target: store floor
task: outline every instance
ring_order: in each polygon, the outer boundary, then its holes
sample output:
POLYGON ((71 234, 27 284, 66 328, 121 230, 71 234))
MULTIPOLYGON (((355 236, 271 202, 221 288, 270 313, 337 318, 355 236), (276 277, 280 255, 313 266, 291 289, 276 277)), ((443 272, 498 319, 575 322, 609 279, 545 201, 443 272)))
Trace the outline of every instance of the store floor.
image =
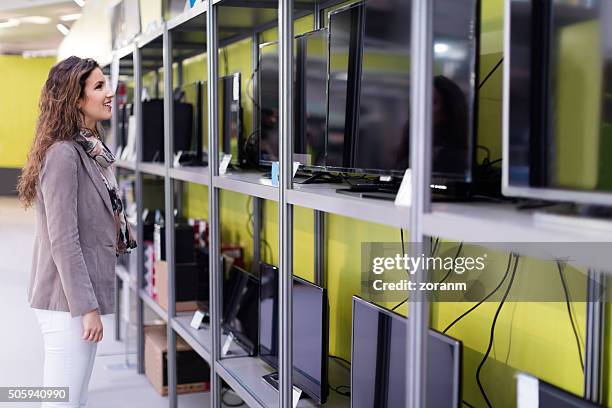
MULTIPOLYGON (((0 197, 0 320, 2 327, 0 334, 0 386, 40 386, 42 381, 43 347, 42 339, 35 316, 27 302, 26 291, 31 259, 32 245, 34 234, 34 210, 24 211, 16 199, 0 197)), ((146 376, 137 374, 135 367, 126 367, 126 354, 128 363, 135 364, 134 342, 135 334, 130 335, 130 350, 126 350, 125 343, 114 341, 114 315, 102 317, 105 331, 104 338, 98 347, 98 352, 90 384, 89 408, 157 408, 168 407, 167 397, 161 397, 151 386, 146 376)), ((184 408, 209 406, 209 393, 204 393, 179 395, 179 407, 184 408)), ((41 403, 19 403, 19 408, 38 407, 41 403)), ((16 404, 0 403, 0 407, 11 407, 16 404)))

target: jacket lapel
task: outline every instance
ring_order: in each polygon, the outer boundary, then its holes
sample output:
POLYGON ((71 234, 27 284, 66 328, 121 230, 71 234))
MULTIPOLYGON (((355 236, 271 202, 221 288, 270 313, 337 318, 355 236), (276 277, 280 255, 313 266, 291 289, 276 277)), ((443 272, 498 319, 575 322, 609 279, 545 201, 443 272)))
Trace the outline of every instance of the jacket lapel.
POLYGON ((111 216, 114 218, 114 214, 113 212, 109 194, 107 190, 99 170, 94 168, 95 164, 79 144, 75 142, 74 145, 80 156, 86 170, 96 189, 100 195, 103 201, 111 216))

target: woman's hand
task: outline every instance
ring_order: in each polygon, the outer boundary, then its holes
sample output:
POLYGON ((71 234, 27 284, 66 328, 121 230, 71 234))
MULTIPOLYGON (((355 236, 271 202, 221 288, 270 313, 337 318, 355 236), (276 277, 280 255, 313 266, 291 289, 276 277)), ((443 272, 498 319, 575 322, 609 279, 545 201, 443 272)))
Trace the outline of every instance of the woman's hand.
POLYGON ((83 315, 83 335, 82 339, 87 341, 98 342, 102 340, 103 336, 103 327, 100 316, 97 309, 95 309, 83 315))

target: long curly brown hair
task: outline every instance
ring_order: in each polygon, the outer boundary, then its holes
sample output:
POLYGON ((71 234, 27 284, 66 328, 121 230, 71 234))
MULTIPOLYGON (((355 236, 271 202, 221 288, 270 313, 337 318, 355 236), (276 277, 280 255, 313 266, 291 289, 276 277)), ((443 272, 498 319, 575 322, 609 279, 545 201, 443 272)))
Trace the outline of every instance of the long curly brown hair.
POLYGON ((47 151, 57 141, 74 139, 83 124, 83 119, 78 106, 78 100, 84 97, 86 80, 94 69, 99 68, 99 64, 94 59, 83 59, 72 56, 52 67, 41 93, 39 104, 39 116, 37 122, 35 136, 26 163, 22 171, 17 187, 19 198, 25 207, 29 207, 34 203, 40 171, 47 151))

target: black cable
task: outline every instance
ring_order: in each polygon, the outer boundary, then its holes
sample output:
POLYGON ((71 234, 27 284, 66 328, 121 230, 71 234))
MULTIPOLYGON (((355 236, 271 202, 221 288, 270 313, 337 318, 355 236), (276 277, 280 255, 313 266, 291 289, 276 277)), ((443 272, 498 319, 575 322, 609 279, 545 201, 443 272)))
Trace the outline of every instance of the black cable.
POLYGON ((490 149, 485 146, 481 145, 477 145, 477 148, 480 149, 484 150, 486 152, 486 156, 485 160, 490 160, 491 154, 491 153, 490 149))
MULTIPOLYGON (((458 257, 460 254, 463 246, 463 242, 461 242, 455 255, 453 259, 453 265, 455 265, 455 262, 458 257)), ((450 268, 447 272, 445 276, 437 283, 439 284, 445 282, 446 280, 454 270, 454 268, 450 268)))
POLYGON ((504 59, 503 56, 500 60, 480 84, 478 87, 478 89, 479 91, 482 87, 488 80, 502 63, 504 59))
MULTIPOLYGON (((227 388, 223 390, 221 394, 221 402, 224 406, 229 407, 238 407, 246 404, 245 403, 242 399, 240 403, 227 403, 225 399, 225 394, 231 390, 228 388, 227 388)), ((239 399, 240 397, 236 395, 239 399)))
POLYGON ((520 257, 517 255, 510 254, 510 257, 515 256, 515 261, 511 277, 507 287, 496 311, 491 325, 489 343, 486 352, 481 361, 476 371, 476 380, 481 393, 488 407, 493 408, 487 396, 483 386, 480 380, 480 374, 483 367, 491 351, 494 339, 495 329, 496 323, 499 315, 510 291, 512 287, 515 277, 520 257))
MULTIPOLYGON (((439 238, 436 238, 436 240, 431 250, 430 255, 431 256, 435 255, 438 249, 439 243, 439 238)), ((403 229, 400 229, 401 238, 402 252, 402 256, 405 256, 404 244, 403 229)), ((392 308, 391 311, 394 311, 401 306, 406 303, 409 299, 409 297, 408 297, 392 308)), ((447 278, 450 273, 451 269, 447 275, 440 283, 441 283, 447 278)), ((432 245, 432 237, 430 237, 430 248, 432 245)), ((463 247, 463 243, 462 242, 459 249, 460 252, 462 245, 463 247)), ((459 251, 456 256, 457 257, 459 253, 459 251)))
POLYGON ((442 331, 445 333, 453 326, 467 315, 477 308, 499 290, 505 281, 509 273, 510 272, 513 254, 511 253, 508 259, 508 264, 504 275, 499 283, 491 292, 475 305, 469 309, 457 318, 442 331))
POLYGON ((334 359, 337 360, 341 361, 345 363, 350 367, 351 366, 351 362, 339 356, 333 355, 330 354, 329 357, 334 359))
POLYGON ((350 386, 346 385, 341 385, 334 387, 332 387, 331 385, 328 387, 337 393, 342 396, 349 397, 350 397, 351 393, 350 392, 350 386), (340 391, 341 388, 346 388, 349 390, 347 391, 340 391))
POLYGON ((462 400, 462 404, 470 408, 475 408, 475 407, 466 401, 464 400, 462 400))
POLYGON ((572 312, 570 305, 570 298, 567 285, 563 273, 563 269, 560 261, 556 261, 559 273, 565 296, 567 309, 570 321, 574 335, 576 340, 581 369, 584 374, 584 362, 581 347, 580 340, 574 320, 572 312))

